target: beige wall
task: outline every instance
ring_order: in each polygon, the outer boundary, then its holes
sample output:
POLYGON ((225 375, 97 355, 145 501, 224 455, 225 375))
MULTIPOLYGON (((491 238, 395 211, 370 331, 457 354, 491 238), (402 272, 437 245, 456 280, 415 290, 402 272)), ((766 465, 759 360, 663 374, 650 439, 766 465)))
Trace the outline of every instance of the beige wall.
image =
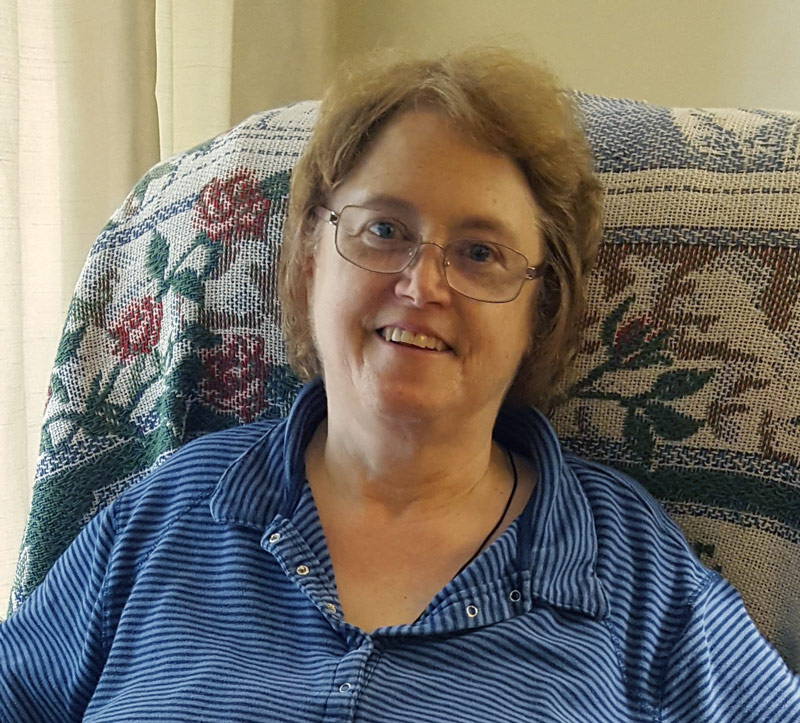
POLYGON ((159 70, 159 93, 172 82, 170 104, 160 94, 158 102, 175 116, 160 112, 163 157, 184 149, 228 128, 254 112, 321 95, 338 62, 374 49, 396 45, 414 52, 430 53, 470 44, 493 43, 527 51, 547 62, 567 86, 598 94, 647 100, 663 105, 767 107, 800 110, 800 0, 193 0, 191 0, 157 0, 160 28, 171 24, 174 35, 163 45, 182 47, 183 56, 174 58, 175 78, 159 70), (224 63, 208 62, 218 56, 224 63))
POLYGON ((488 0, 341 0, 338 5, 337 58, 344 58, 371 48, 392 45, 428 52, 474 42, 490 42, 529 50, 550 64, 566 85, 598 94, 644 99, 664 105, 713 106, 756 106, 800 110, 800 0, 498 0, 494 4, 488 0))
POLYGON ((265 106, 260 102, 261 98, 284 98, 290 101, 319 97, 335 65, 337 6, 337 0, 236 0, 237 11, 234 15, 232 74, 232 115, 240 119, 267 107, 275 107, 284 101, 265 106), (279 58, 286 58, 282 64, 276 65, 279 58), (242 4, 247 12, 237 12, 242 4))

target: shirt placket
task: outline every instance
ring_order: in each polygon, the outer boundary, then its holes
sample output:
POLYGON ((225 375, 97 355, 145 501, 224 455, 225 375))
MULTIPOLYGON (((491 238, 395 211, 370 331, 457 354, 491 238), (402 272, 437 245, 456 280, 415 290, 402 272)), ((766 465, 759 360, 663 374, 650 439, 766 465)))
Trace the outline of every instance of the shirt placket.
POLYGON ((368 666, 371 662, 370 658, 377 654, 371 637, 359 629, 344 622, 329 561, 321 560, 290 520, 278 517, 269 525, 262 538, 262 547, 274 556, 286 574, 309 599, 330 624, 332 629, 346 643, 347 651, 333 669, 328 698, 325 704, 325 721, 354 721, 357 704, 367 678, 368 666))
POLYGON ((325 720, 340 723, 350 722, 355 720, 358 703, 365 686, 368 676, 368 666, 376 653, 374 644, 371 636, 350 626, 346 626, 345 636, 347 640, 348 648, 347 654, 343 656, 335 672, 332 690, 326 708, 325 720))
POLYGON ((342 624, 342 615, 329 562, 323 562, 307 543, 304 537, 295 527, 289 519, 279 516, 267 527, 261 541, 261 547, 273 555, 285 573, 331 623, 335 628, 342 624))

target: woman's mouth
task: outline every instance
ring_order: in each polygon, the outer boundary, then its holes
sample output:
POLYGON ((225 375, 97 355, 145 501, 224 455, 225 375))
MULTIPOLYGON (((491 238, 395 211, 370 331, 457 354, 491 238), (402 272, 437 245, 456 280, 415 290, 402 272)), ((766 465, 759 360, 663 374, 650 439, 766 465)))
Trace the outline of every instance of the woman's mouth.
POLYGON ((445 351, 450 351, 450 347, 440 339, 434 336, 420 334, 404 329, 397 327, 388 326, 378 330, 378 332, 385 341, 395 343, 416 347, 422 349, 442 352, 445 351))

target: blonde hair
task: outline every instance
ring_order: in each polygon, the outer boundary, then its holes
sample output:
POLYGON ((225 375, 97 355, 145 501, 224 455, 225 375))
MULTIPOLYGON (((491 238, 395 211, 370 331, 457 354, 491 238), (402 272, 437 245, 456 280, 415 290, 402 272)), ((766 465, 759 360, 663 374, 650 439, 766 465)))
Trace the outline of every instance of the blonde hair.
POLYGON ((534 332, 507 398, 549 411, 577 348, 585 303, 585 278, 594 259, 601 234, 602 216, 601 187, 593 171, 593 160, 575 107, 547 70, 504 49, 471 49, 432 59, 386 58, 386 52, 340 70, 321 102, 318 118, 305 151, 293 171, 288 215, 281 255, 279 286, 284 332, 290 364, 301 379, 307 380, 321 371, 311 331, 307 295, 306 263, 317 245, 315 206, 325 205, 331 192, 348 177, 381 127, 402 110, 420 106, 440 112, 479 147, 508 155, 521 168, 541 211, 540 225, 547 247, 547 265, 537 299, 534 332))

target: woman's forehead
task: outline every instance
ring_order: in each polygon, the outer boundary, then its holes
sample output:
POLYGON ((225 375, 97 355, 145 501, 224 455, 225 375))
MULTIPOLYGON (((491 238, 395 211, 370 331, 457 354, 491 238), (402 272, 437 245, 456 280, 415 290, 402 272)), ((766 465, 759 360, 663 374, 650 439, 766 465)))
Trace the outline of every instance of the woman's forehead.
POLYGON ((338 184, 329 201, 334 211, 345 205, 359 205, 393 212, 421 220, 437 218, 452 224, 482 227, 504 226, 522 231, 538 225, 539 211, 528 182, 515 160, 506 155, 481 148, 456 129, 451 122, 440 114, 429 111, 406 111, 389 121, 369 146, 354 169, 338 184))

